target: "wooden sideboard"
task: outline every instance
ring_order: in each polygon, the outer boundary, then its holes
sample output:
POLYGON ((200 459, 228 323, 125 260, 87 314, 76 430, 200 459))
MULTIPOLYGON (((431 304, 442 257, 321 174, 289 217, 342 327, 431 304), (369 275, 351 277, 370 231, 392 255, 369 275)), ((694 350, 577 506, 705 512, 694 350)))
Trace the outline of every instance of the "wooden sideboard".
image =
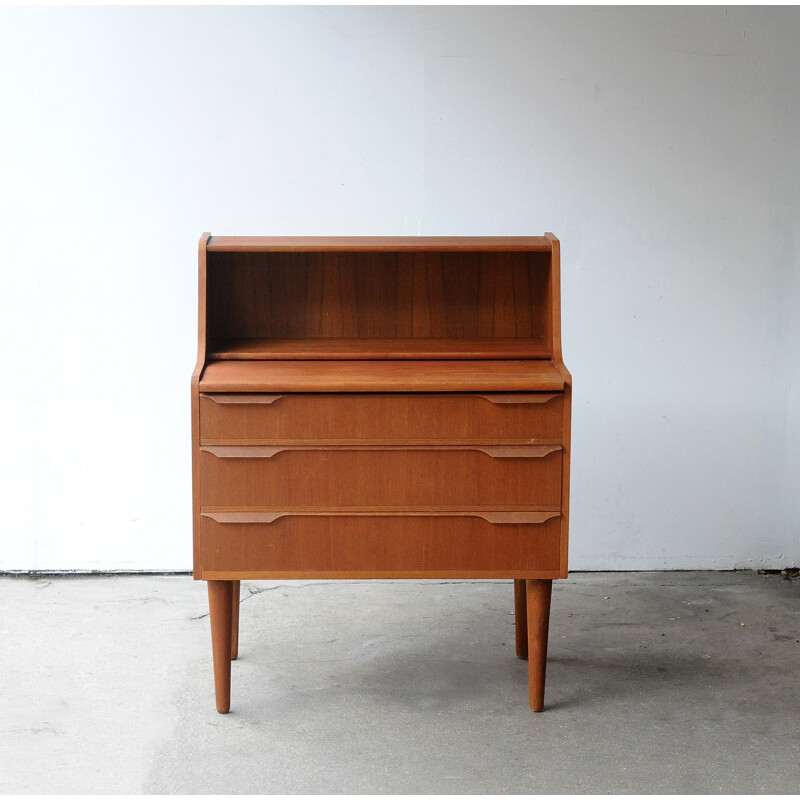
POLYGON ((559 242, 551 233, 540 237, 281 238, 204 236, 199 245, 199 356, 191 381, 192 411, 194 577, 208 582, 217 711, 230 709, 231 660, 237 658, 239 589, 241 579, 513 578, 517 656, 529 659, 531 709, 542 711, 552 579, 567 577, 571 379, 561 356, 559 242))

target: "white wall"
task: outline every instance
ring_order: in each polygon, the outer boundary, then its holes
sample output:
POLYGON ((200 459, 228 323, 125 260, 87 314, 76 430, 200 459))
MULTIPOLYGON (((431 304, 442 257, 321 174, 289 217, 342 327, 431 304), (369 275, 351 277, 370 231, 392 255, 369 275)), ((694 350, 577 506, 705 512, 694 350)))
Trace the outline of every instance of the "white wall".
POLYGON ((552 229, 562 240, 564 353, 575 380, 571 564, 576 569, 777 567, 800 562, 800 282, 797 245, 800 222, 800 14, 795 8, 212 8, 5 8, 0 9, 0 198, 3 458, 0 569, 186 569, 190 567, 189 375, 196 355, 196 241, 205 229, 218 234, 536 234, 552 229))

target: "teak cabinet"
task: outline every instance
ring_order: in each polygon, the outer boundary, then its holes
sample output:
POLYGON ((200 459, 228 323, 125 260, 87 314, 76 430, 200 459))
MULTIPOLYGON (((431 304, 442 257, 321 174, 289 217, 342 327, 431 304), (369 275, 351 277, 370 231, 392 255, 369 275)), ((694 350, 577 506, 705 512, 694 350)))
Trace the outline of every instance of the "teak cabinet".
POLYGON ((531 709, 542 710, 552 579, 567 577, 571 379, 561 356, 559 243, 555 236, 487 238, 307 238, 218 237, 205 234, 199 247, 199 354, 192 380, 194 578, 208 581, 217 711, 229 711, 231 660, 237 658, 239 585, 241 579, 506 578, 514 581, 517 656, 529 659, 531 709))

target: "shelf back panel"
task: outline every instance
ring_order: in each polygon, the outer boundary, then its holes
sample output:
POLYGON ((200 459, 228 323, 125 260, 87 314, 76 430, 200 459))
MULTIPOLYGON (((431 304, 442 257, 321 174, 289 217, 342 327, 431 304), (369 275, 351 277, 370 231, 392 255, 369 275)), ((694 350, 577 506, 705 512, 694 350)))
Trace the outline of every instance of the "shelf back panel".
POLYGON ((208 252, 207 332, 209 340, 334 338, 387 339, 522 339, 538 341, 546 352, 552 349, 550 252, 402 252, 394 253, 334 252, 208 252))

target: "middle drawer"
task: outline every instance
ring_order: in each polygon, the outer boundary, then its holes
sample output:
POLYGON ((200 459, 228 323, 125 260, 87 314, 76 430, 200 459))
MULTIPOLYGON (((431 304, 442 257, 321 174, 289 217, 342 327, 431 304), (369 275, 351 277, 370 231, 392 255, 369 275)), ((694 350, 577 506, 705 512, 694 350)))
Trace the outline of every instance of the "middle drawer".
POLYGON ((376 446, 316 447, 311 445, 282 447, 238 446, 202 446, 201 451, 201 504, 203 508, 330 507, 391 507, 437 509, 466 509, 513 506, 534 510, 557 510, 560 506, 562 453, 560 445, 419 447, 411 446, 376 446))

